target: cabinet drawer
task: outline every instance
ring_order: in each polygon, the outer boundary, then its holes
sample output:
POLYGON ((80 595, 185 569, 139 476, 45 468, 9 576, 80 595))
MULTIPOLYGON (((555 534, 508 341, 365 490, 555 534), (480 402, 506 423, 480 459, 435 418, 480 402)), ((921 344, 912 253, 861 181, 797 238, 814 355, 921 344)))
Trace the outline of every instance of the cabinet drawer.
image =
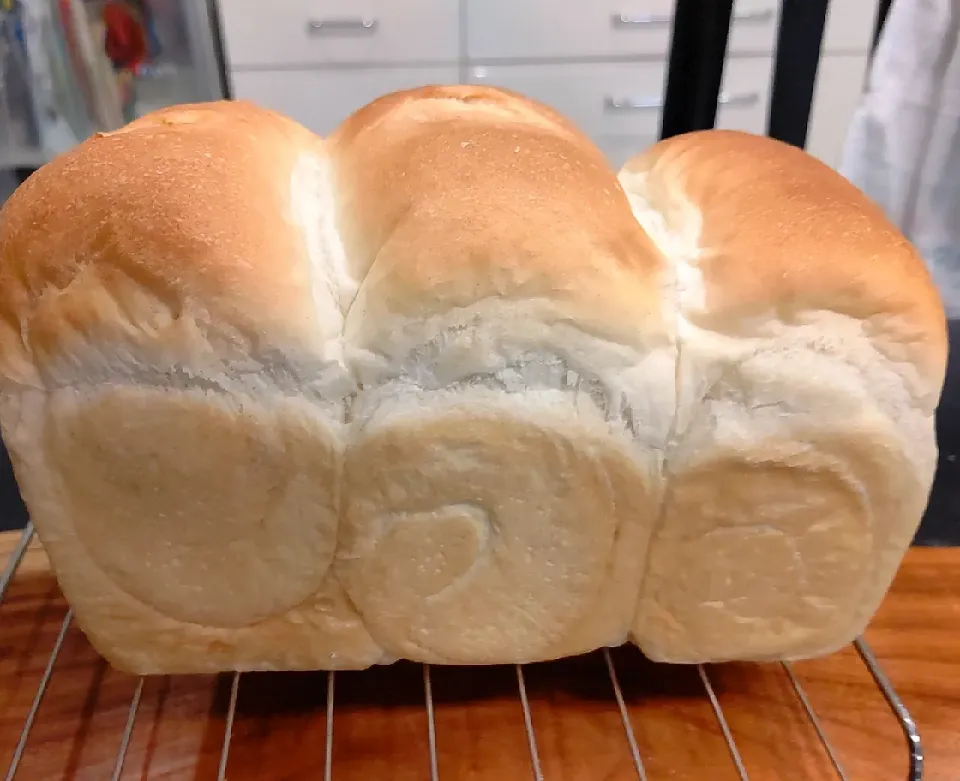
POLYGON ((342 121, 360 107, 389 92, 432 84, 456 84, 459 75, 457 66, 424 68, 403 68, 321 71, 252 71, 233 74, 233 90, 235 98, 246 99, 289 116, 320 135, 328 135, 342 121))
POLYGON ((766 134, 773 67, 773 59, 769 57, 742 57, 728 59, 725 65, 721 91, 718 100, 716 128, 741 130, 757 134, 766 134))
POLYGON ((774 56, 779 25, 779 14, 780 4, 779 0, 736 0, 731 19, 727 50, 730 55, 743 54, 774 56))
POLYGON ((659 135, 659 123, 644 129, 640 129, 631 135, 619 135, 603 134, 595 136, 591 139, 604 154, 614 172, 619 172, 629 159, 641 153, 657 142, 659 135))
MULTIPOLYGON (((582 57, 635 57, 666 58, 670 50, 674 4, 673 0, 624 0, 614 3, 601 1, 589 4, 566 0, 549 4, 534 0, 467 0, 467 56, 473 60, 544 59, 558 60, 582 57)), ((732 53, 772 54, 775 46, 779 15, 779 0, 737 0, 733 11, 728 49, 732 53)))
MULTIPOLYGON (((830 0, 825 25, 822 49, 824 53, 868 53, 872 47, 873 34, 878 12, 878 0, 830 0)), ((731 54, 774 54, 779 26, 780 2, 776 0, 735 0, 727 51, 731 54)))
POLYGON ((659 136, 662 99, 666 68, 663 63, 642 63, 475 66, 469 70, 470 82, 506 87, 553 107, 577 125, 603 151, 615 171, 631 157, 655 143, 659 136))
POLYGON ((848 131, 860 102, 866 79, 868 59, 866 54, 837 55, 828 54, 822 57, 819 64, 806 141, 806 150, 833 168, 840 167, 848 131))
POLYGON ((639 150, 647 143, 639 140, 658 136, 666 66, 661 63, 609 63, 605 64, 575 64, 476 66, 469 70, 470 81, 511 89, 555 108, 596 140, 605 137, 638 138, 639 150))
POLYGON ((263 0, 228 0, 220 4, 226 51, 231 69, 337 63, 457 62, 459 58, 459 16, 457 3, 452 0, 406 0, 401 3, 388 0, 263 0))
POLYGON ((619 56, 646 56, 666 58, 670 47, 674 0, 597 0, 591 3, 562 0, 546 3, 541 0, 466 0, 467 57, 474 60, 523 59, 574 59, 580 57, 619 56))
POLYGON ((879 0, 829 0, 822 49, 824 53, 868 53, 872 50, 873 35, 878 16, 879 0))

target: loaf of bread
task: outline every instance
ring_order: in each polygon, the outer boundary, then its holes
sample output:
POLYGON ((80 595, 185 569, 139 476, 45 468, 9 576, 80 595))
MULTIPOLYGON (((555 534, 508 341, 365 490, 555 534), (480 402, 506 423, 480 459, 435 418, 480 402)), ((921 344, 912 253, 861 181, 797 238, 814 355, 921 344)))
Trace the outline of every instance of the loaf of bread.
POLYGON ((879 211, 845 180, 797 149, 746 134, 710 130, 659 143, 615 174, 585 136, 555 112, 511 93, 479 87, 434 87, 388 95, 361 109, 325 140, 281 116, 238 101, 175 107, 89 140, 36 172, 0 213, 0 422, 25 501, 77 620, 99 652, 119 668, 146 674, 233 670, 359 668, 400 658, 451 664, 512 663, 557 658, 632 640, 651 658, 672 662, 794 658, 829 653, 863 630, 887 589, 924 510, 936 460, 933 418, 944 374, 946 343, 943 310, 921 260, 879 211))

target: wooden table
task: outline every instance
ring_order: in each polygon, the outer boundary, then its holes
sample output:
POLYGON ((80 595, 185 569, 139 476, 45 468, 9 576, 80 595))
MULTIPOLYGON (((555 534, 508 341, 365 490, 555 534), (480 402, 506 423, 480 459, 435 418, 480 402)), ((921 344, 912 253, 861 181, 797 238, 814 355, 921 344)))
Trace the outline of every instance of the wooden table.
MULTIPOLYGON (((865 636, 917 722, 925 751, 925 781, 960 780, 960 549, 916 549, 910 552, 892 592, 865 636)), ((18 768, 17 781, 105 781, 111 777, 139 680, 107 668, 75 628, 68 630, 18 768)), ((523 669, 536 748, 544 781, 627 781, 639 778, 603 653, 523 669)), ((632 648, 611 653, 638 751, 650 781, 735 781, 740 778, 697 668, 649 664, 632 648)), ((422 667, 399 663, 391 667, 336 675, 331 768, 335 781, 429 781, 431 757, 422 667)), ((438 778, 447 781, 526 781, 535 777, 515 668, 431 668, 438 778)), ((241 676, 227 766, 228 781, 294 781, 324 778, 328 677, 322 674, 253 674, 241 676)), ((233 676, 156 678, 145 680, 120 778, 141 781, 217 781, 233 676)), ((705 668, 751 781, 838 778, 782 666, 732 664, 705 668)), ((908 753, 899 725, 853 648, 828 658, 792 665, 850 781, 905 781, 908 753)), ((32 546, 0 609, 0 774, 7 768, 67 610, 39 547, 32 546)), ((0 534, 0 563, 8 557, 17 536, 0 534)))

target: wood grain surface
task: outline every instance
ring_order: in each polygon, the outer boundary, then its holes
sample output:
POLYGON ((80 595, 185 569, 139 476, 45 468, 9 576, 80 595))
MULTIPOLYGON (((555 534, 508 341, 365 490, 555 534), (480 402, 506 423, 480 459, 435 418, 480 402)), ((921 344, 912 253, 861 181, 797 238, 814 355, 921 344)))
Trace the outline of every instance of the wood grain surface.
MULTIPOLYGON (((913 549, 866 637, 918 724, 926 756, 925 781, 960 780, 960 549, 913 549)), ((139 679, 110 670, 72 625, 67 632, 15 776, 18 781, 107 781, 111 778, 139 679)), ((629 781, 639 778, 603 653, 523 668, 537 753, 544 781, 629 781)), ((651 781, 736 781, 740 777, 696 667, 651 665, 635 649, 621 648, 611 654, 647 778, 651 781)), ((332 769, 334 781, 428 781, 431 777, 424 671, 419 665, 403 664, 335 676, 332 769)), ((434 705, 438 778, 444 781, 507 781, 536 779, 515 668, 433 668, 429 669, 434 705)), ((324 673, 241 675, 226 774, 229 781, 300 781, 324 779, 328 677, 324 673)), ((127 781, 217 781, 233 676, 146 678, 120 777, 127 781)), ((733 664, 705 668, 751 781, 833 780, 838 777, 782 666, 733 664)), ((827 658, 792 665, 850 781, 905 781, 908 751, 900 727, 853 648, 827 658)), ((32 545, 0 608, 0 774, 6 772, 67 611, 42 550, 32 545)), ((0 535, 0 563, 8 559, 17 535, 0 535)))

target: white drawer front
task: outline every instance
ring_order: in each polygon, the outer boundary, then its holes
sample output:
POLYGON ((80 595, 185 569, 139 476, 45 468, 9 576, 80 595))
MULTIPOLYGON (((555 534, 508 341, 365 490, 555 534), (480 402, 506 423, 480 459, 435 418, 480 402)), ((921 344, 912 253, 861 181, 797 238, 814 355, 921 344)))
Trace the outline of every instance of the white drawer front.
POLYGON ((470 82, 508 88, 553 107, 577 125, 605 154, 614 170, 618 170, 628 158, 654 144, 659 136, 663 92, 666 69, 663 63, 577 64, 475 66, 469 70, 470 82))
POLYGON ((252 71, 233 74, 234 96, 283 113, 320 135, 328 135, 342 121, 360 107, 389 92, 432 84, 457 84, 459 74, 456 66, 445 67, 315 71, 252 71))
POLYGON ((776 46, 776 42, 779 25, 779 14, 780 4, 779 0, 736 0, 731 19, 727 51, 731 54, 757 54, 773 56, 776 46))
POLYGON ((868 61, 867 54, 835 55, 822 56, 819 64, 806 141, 806 150, 835 169, 840 166, 848 130, 858 107, 865 84, 868 61))
POLYGON ((551 106, 563 114, 591 136, 619 135, 647 137, 651 129, 658 134, 666 67, 661 63, 608 63, 604 64, 574 64, 475 66, 469 70, 470 82, 509 88, 551 106))
POLYGON ((766 134, 771 88, 773 61, 770 57, 743 57, 728 59, 725 65, 721 91, 717 110, 716 127, 724 129, 736 129, 758 134, 766 134))
POLYGON ((220 4, 226 51, 231 68, 286 66, 337 63, 457 62, 459 58, 459 9, 455 0, 340 0, 227 0, 220 4))
POLYGON ((647 128, 645 132, 641 130, 631 135, 602 135, 591 138, 605 155, 613 171, 618 173, 629 159, 641 153, 657 142, 659 135, 659 122, 656 126, 647 128))
POLYGON ((825 53, 868 53, 872 47, 873 35, 878 13, 879 0, 829 0, 822 50, 825 53))
POLYGON ((466 0, 467 56, 472 60, 519 59, 570 59, 599 56, 647 56, 666 59, 670 47, 674 0, 596 0, 592 2, 569 0, 466 0))

